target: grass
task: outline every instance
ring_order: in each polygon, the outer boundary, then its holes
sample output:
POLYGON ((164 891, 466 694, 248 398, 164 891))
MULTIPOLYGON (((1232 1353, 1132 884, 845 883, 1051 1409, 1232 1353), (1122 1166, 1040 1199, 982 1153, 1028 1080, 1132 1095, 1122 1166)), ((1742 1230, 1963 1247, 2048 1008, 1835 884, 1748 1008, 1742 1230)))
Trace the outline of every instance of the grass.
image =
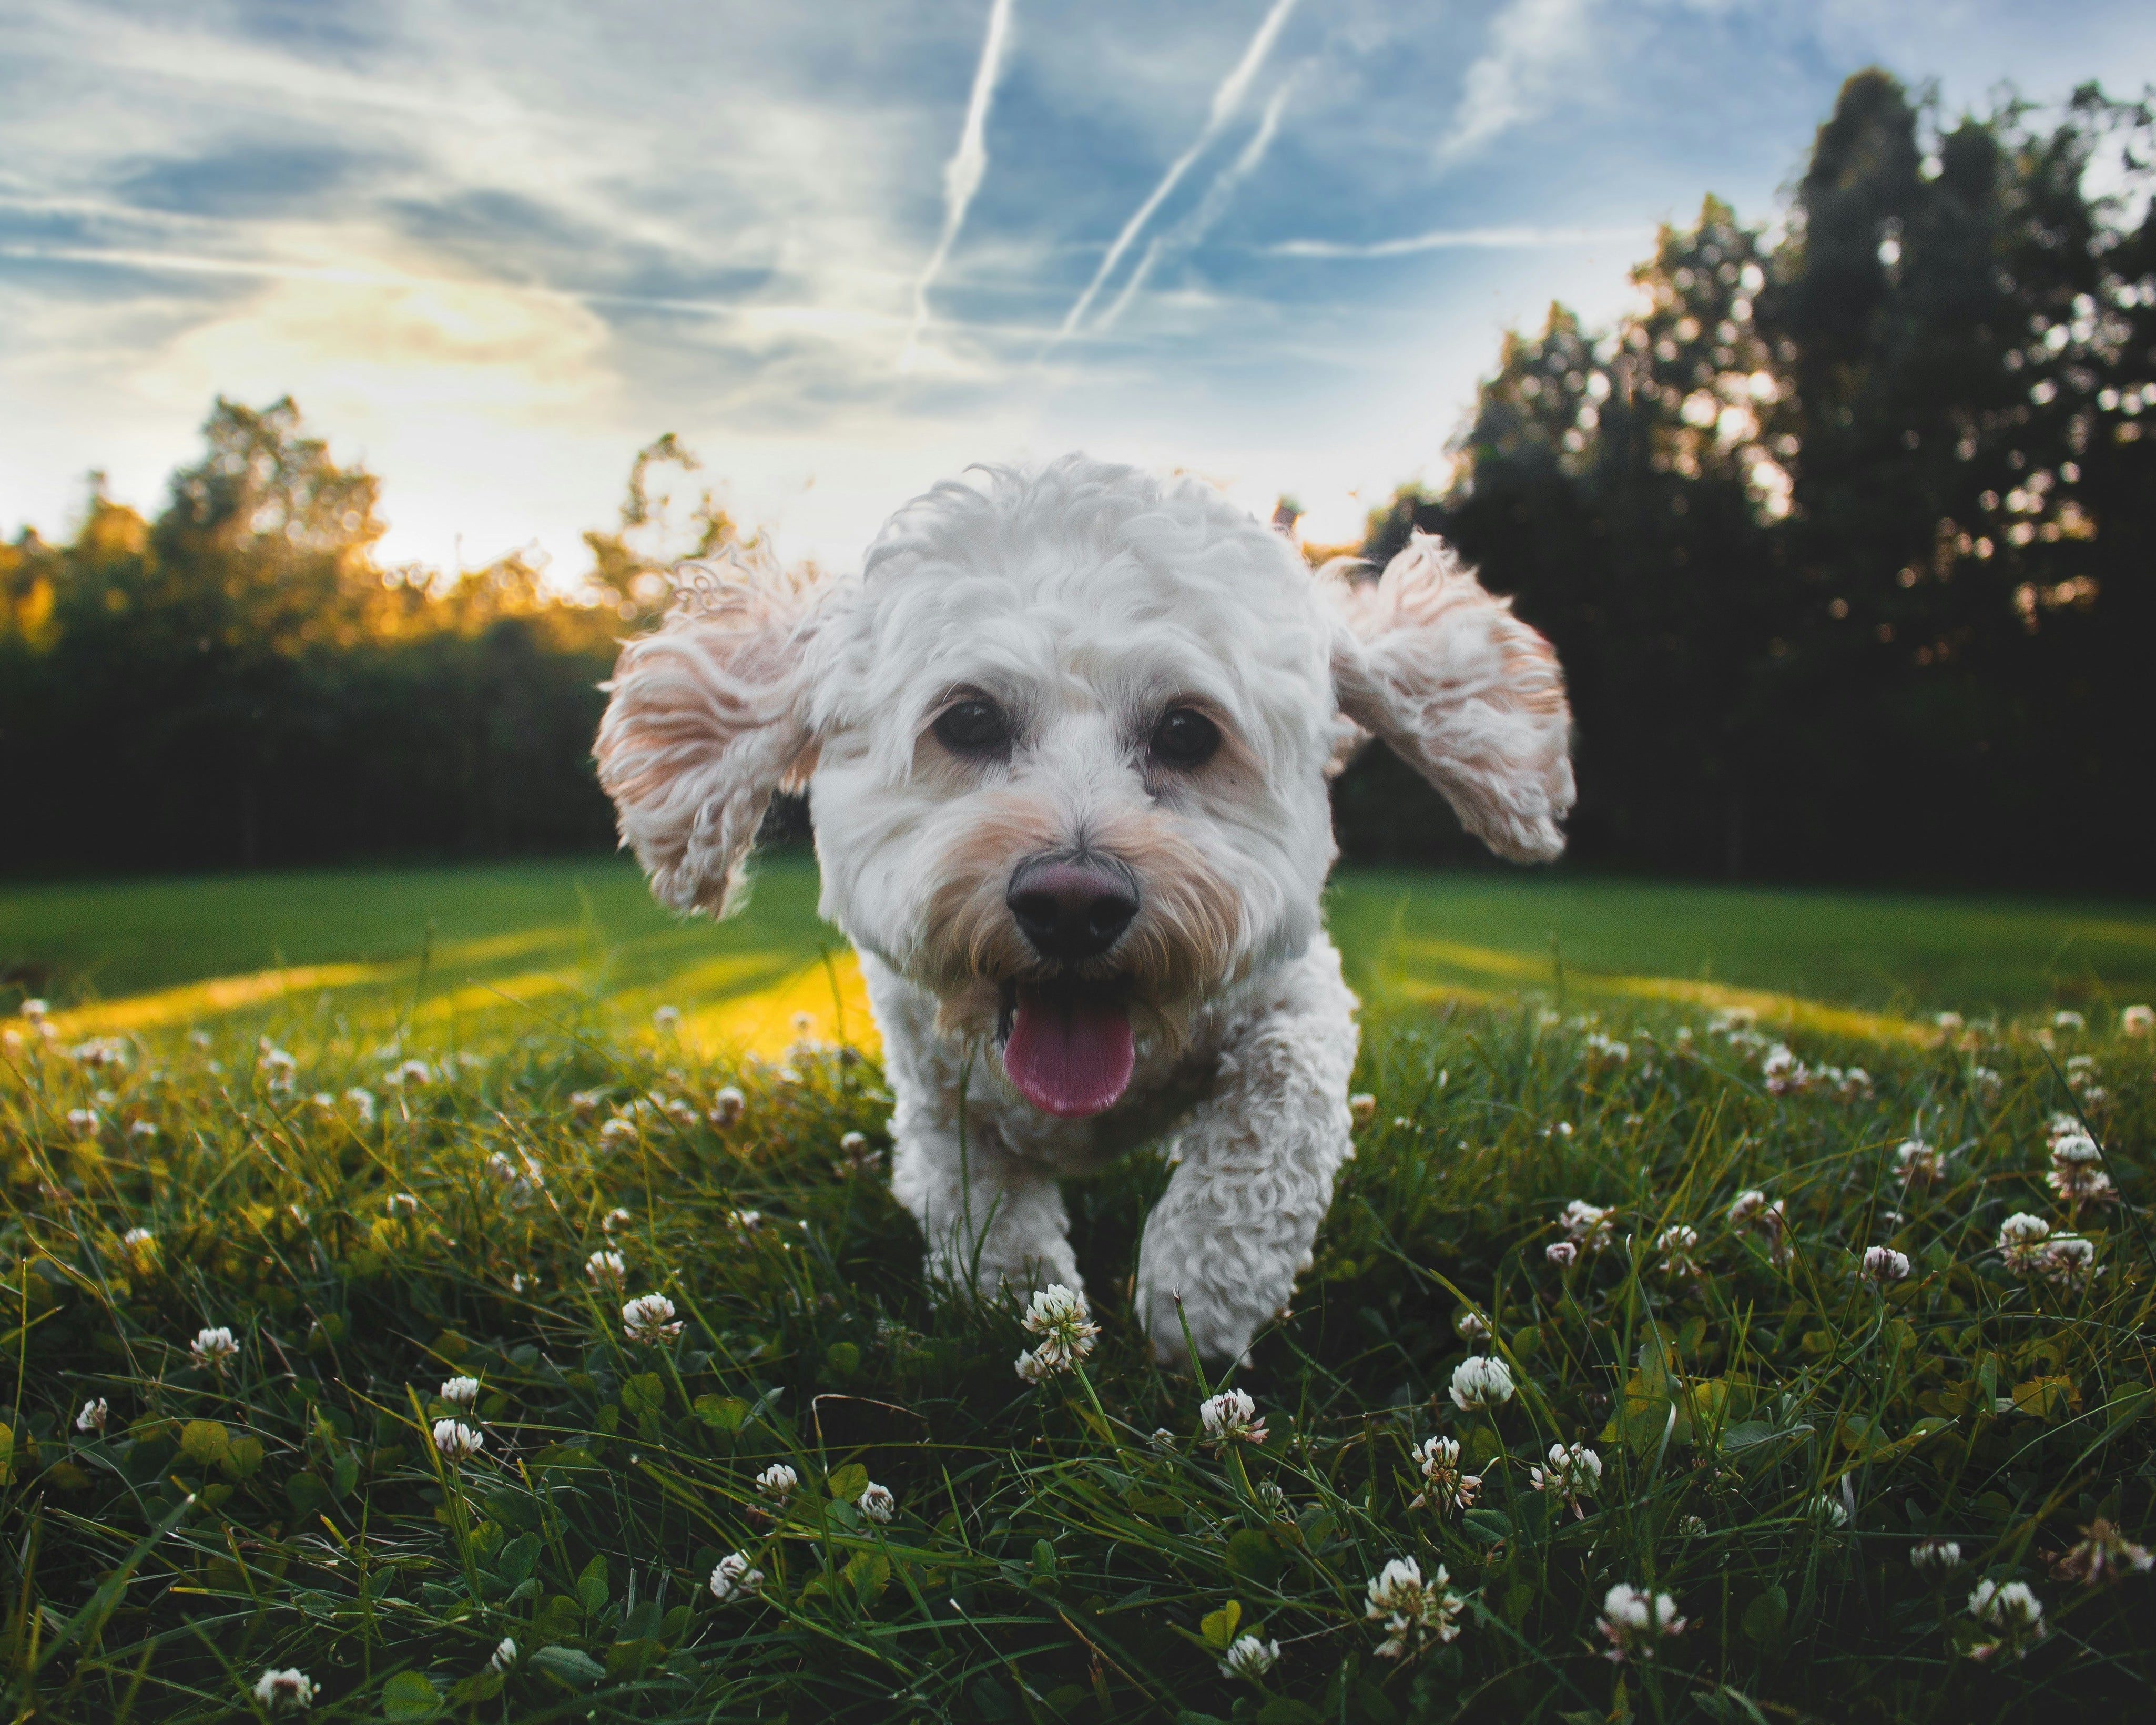
MULTIPOLYGON (((304 1671, 317 1719, 1116 1721, 2017 1719, 2058 1706, 2143 1704, 2156 1673, 2155 1575, 2091 1585, 2059 1565, 2100 1519, 2146 1543, 2156 1524, 2146 1160, 2156 1113, 2156 1049, 2109 1014, 1984 1022, 1952 1037, 1771 995, 1794 977, 1719 960, 1728 982, 1770 991, 1757 1028, 1684 993, 1625 989, 1693 937, 1607 930, 1584 1011, 1566 936, 1568 997, 1435 999, 1399 952, 1420 912, 1373 887, 1361 952, 1373 993, 1358 1085, 1375 1098, 1295 1306, 1233 1375, 1266 1425, 1260 1445, 1202 1442, 1199 1384, 1154 1369, 1124 1298, 1141 1221, 1166 1172, 1147 1156, 1070 1189, 1075 1239, 1103 1333, 1077 1370, 1029 1387, 1011 1369, 1024 1336, 1015 1306, 937 1298, 886 1183, 888 1101, 874 1055, 821 1044, 762 1063, 649 1024, 650 988, 700 973, 644 956, 684 938, 700 967, 772 951, 756 918, 719 933, 649 926, 608 947, 594 917, 566 919, 561 987, 520 1006, 438 967, 454 943, 517 939, 536 913, 480 891, 459 926, 438 913, 434 966, 306 983, 80 1044, 18 1023, 0 1074, 0 1337, 10 1362, 0 1637, 13 1717, 95 1721, 246 1718, 265 1671, 304 1671), (1457 1601, 1456 1632, 1384 1656, 1368 1583, 1408 1556, 1457 1601), (2067 1204, 2044 1182, 2055 1114, 2090 1127, 2124 1203, 2067 1204), (2092 1241, 2094 1276, 2017 1274, 1998 1250, 2000 1222, 2021 1211, 2092 1241), (1686 1628, 1614 1664, 1597 1620, 1617 1583, 1671 1594, 1686 1628), (2031 1587, 2049 1633, 1970 1658, 2001 1634, 1965 1609, 1979 1579, 2031 1587), (1532 1485, 1552 1443, 1593 1448, 1603 1471, 1575 1514, 1532 1485), (1470 1507, 1432 1504, 1414 1455, 1442 1436, 1483 1484, 1470 1507), (1517 1392, 1471 1412, 1450 1391, 1470 1355, 1504 1361, 1517 1392), (624 1334, 625 1296, 668 1297, 682 1333, 647 1343, 624 1334), (1547 1256, 1571 1199, 1609 1210, 1568 1266, 1547 1256), (1945 1158, 1938 1178, 1902 1183, 1894 1151, 1914 1131, 1945 1158), (757 1594, 716 1599, 708 1578, 736 1551, 764 1578, 757 1594), (1222 1656, 1245 1635, 1280 1650, 1262 1675, 1224 1676, 1222 1656), (429 1434, 459 1414, 486 1436, 476 1455, 447 1459, 429 1434), (1783 1204, 1786 1235, 1731 1218, 1748 1190, 1783 1204), (1873 1245, 1907 1255, 1907 1278, 1881 1285, 1859 1273, 1873 1245), (203 1327, 228 1327, 239 1351, 215 1365, 189 1353, 203 1327), (1911 1566, 1918 1538, 1958 1543, 1950 1574, 1911 1566), (1770 1086, 1778 1036, 1812 1076, 1770 1086), (799 1481, 782 1506, 754 1483, 779 1461, 799 1481), (888 1523, 858 1507, 871 1480, 896 1499, 888 1523), (480 1382, 469 1411, 440 1399, 452 1376, 480 1382), (603 1250, 624 1260, 619 1286, 585 1269, 603 1250)), ((286 947, 317 968, 399 961, 391 906, 376 947, 286 947)), ((1467 946, 1508 949, 1492 911, 1467 946)), ((767 877, 764 913, 798 880, 767 877)))
MULTIPOLYGON (((2156 996, 2156 907, 2099 903, 1714 887, 1512 872, 1440 875, 1351 870, 1335 878, 1330 920, 1365 992, 1499 992, 1549 983, 1560 963, 1571 986, 1623 993, 1648 978, 1692 988, 1777 991, 1877 1011, 2024 1011, 2050 1004, 2089 1006, 2156 996)), ((752 913, 728 924, 682 923, 653 902, 631 863, 605 858, 434 870, 369 870, 0 889, 0 1006, 24 993, 69 1004, 120 999, 270 968, 341 966, 349 988, 414 978, 424 949, 438 978, 495 983, 573 967, 603 991, 644 1003, 753 991, 813 963, 840 938, 816 919, 814 860, 798 851, 762 861, 752 913)))

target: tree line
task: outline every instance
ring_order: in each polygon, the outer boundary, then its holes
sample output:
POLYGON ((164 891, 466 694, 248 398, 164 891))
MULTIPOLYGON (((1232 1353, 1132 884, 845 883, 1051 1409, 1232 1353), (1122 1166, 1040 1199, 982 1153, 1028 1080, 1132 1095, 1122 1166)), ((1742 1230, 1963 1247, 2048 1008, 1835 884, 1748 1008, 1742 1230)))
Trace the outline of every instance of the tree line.
MULTIPOLYGON (((1508 336, 1435 495, 1405 490, 1373 518, 1363 554, 1381 562, 1418 526, 1443 533, 1558 645, 1573 684, 1580 794, 1571 852, 1578 864, 1686 876, 2148 890, 2156 757, 2143 668, 2156 624, 2156 251, 2151 106, 2084 89, 2049 112, 2016 100, 1951 121, 1880 71, 1845 84, 1776 223, 1750 223, 1712 198, 1634 272, 1637 308, 1604 330, 1553 305, 1540 333, 1508 336)), ((332 462, 288 399, 259 411, 221 400, 154 520, 92 490, 80 531, 59 545, 26 531, 0 550, 0 798, 15 815, 0 869, 11 874, 248 867, 387 858, 490 857, 605 847, 613 827, 588 754, 616 642, 664 612, 670 563, 737 536, 670 435, 638 454, 617 524, 585 536, 592 567, 573 594, 557 591, 521 557, 449 575, 380 563, 379 481, 332 462)), ((1335 787, 1342 853, 1352 862, 1466 862, 1478 855, 1436 797, 1373 751, 1335 787)))
POLYGON ((377 562, 379 481, 333 461, 288 398, 259 411, 220 399, 207 423, 203 458, 174 475, 165 509, 152 521, 109 499, 95 479, 81 528, 66 545, 47 545, 29 531, 0 549, 0 761, 13 828, 2 868, 13 873, 248 868, 390 858, 495 857, 603 848, 613 842, 611 811, 594 781, 589 753, 619 638, 655 622, 670 590, 662 571, 680 555, 709 553, 736 531, 705 490, 681 513, 670 506, 696 459, 669 436, 639 454, 617 526, 585 536, 593 567, 575 593, 554 591, 528 558, 515 555, 451 576, 377 562))
MULTIPOLYGON (((2017 100, 1950 123, 1881 71, 1851 77, 1813 145, 1779 231, 1745 221, 1713 198, 1635 272, 1637 309, 1602 330, 1554 305, 1540 334, 1511 336, 1455 448, 1454 478, 1439 495, 1404 491, 1373 522, 1366 554, 1383 558, 1417 526, 1444 534, 1558 645, 1573 685, 1580 791, 1572 854, 1582 861, 1656 873, 1805 881, 1912 881, 2148 891, 2156 826, 2156 746, 2146 667, 2156 628, 2156 215, 2151 215, 2151 108, 2083 89, 2048 116, 2017 100)), ((1343 781, 1336 800, 1347 854, 1417 860, 1466 853, 1440 808, 1408 794, 1391 762, 1372 757, 1343 781)))

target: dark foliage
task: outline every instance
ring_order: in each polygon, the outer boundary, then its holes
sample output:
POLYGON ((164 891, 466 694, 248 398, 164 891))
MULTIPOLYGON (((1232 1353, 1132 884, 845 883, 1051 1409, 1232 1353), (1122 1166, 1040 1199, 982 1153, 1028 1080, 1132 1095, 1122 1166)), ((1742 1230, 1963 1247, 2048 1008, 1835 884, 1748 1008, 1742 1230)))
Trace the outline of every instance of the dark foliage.
MULTIPOLYGON (((2134 788, 2156 781, 2156 750, 2136 665, 2155 621, 2148 506, 2156 447, 2143 431, 2156 388, 2156 223, 2147 214, 2151 112, 2084 90, 2044 128, 2020 104, 1948 126, 1882 73, 1853 77, 1818 137, 1778 241, 1710 198, 1690 231, 1665 230, 1655 259, 1635 272, 1641 309, 1600 333, 1556 307, 1538 337, 1512 336, 1460 444, 1457 481, 1440 498, 1403 494, 1365 549, 1388 557, 1414 525, 1444 533, 1558 644, 1573 683, 1581 793, 1573 854, 1589 862, 1688 875, 2143 889, 2156 814, 2134 788), (2092 191, 2095 162, 2133 196, 2092 191)), ((1354 843, 1375 809, 1398 809, 1378 845, 1430 819, 1383 764, 1352 773, 1337 799, 1354 843)))

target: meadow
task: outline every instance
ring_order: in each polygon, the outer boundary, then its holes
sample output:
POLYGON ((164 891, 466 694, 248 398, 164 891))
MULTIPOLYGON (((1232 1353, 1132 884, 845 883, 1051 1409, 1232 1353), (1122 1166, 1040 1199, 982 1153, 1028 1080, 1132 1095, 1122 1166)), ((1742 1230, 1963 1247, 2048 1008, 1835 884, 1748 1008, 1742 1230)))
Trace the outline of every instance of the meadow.
POLYGON ((1012 1363, 1041 1341, 1017 1301, 938 1298, 887 1184, 887 1099, 849 968, 814 922, 809 871, 777 858, 741 922, 683 927, 648 906, 629 871, 603 865, 43 889, 0 895, 0 955, 51 992, 49 1010, 0 1024, 0 1322, 9 1362, 0 1625, 13 1715, 70 1720, 449 1719, 1205 1721, 2015 1719, 2060 1706, 2143 1706, 2156 1672, 2156 1420, 2146 1160, 2156 1119, 2155 941, 2146 911, 1462 877, 1348 876, 1332 914, 1367 1000, 1357 1148, 1293 1307, 1224 1383, 1157 1371, 1126 1304, 1139 1224, 1168 1169, 1142 1154, 1070 1194, 1097 1333, 1033 1382, 1012 1363))

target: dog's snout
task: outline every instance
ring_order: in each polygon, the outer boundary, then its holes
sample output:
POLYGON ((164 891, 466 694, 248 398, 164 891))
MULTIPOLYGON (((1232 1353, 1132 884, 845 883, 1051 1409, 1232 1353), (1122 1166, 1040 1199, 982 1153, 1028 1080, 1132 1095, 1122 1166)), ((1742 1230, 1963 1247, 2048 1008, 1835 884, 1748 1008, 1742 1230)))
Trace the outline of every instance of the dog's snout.
POLYGON ((1074 963, 1100 956, 1110 950, 1136 916, 1140 905, 1134 885, 1125 874, 1095 864, 1043 859, 1027 863, 1014 872, 1006 900, 1015 922, 1042 957, 1074 963))

